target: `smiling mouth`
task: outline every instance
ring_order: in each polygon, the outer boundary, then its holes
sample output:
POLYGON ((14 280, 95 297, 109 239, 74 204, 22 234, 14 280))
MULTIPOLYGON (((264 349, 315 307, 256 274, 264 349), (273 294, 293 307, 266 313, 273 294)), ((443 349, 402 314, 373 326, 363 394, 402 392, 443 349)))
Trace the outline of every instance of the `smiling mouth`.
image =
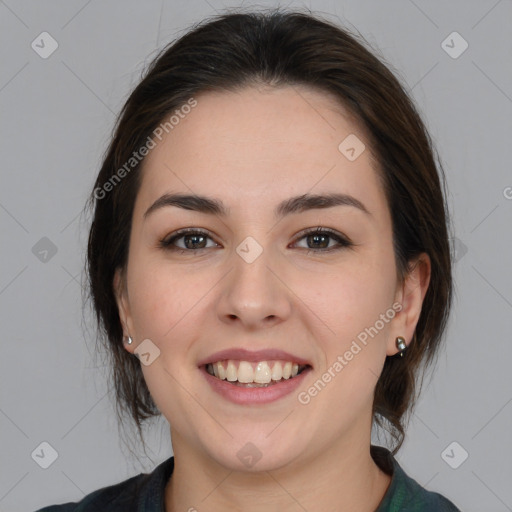
POLYGON ((207 364, 205 366, 206 372, 220 380, 224 380, 236 386, 248 388, 265 387, 269 387, 284 381, 292 379, 299 375, 306 369, 311 368, 310 365, 300 365, 291 361, 279 361, 281 360, 252 362, 231 359, 207 364))

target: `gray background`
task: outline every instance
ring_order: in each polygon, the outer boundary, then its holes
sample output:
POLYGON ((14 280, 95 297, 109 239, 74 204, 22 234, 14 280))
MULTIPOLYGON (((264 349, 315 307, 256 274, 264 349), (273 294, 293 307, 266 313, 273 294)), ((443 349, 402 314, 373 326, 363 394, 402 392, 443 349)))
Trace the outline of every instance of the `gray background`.
MULTIPOLYGON (((152 468, 171 454, 166 421, 160 419, 147 429, 150 459, 140 452, 133 457, 121 443, 106 382, 106 368, 94 358, 93 324, 87 313, 82 323, 81 284, 87 224, 79 215, 94 179, 116 115, 157 48, 182 34, 194 21, 237 4, 211 0, 190 0, 181 5, 166 1, 10 1, 0 2, 1 73, 0 86, 2 178, 0 209, 2 244, 0 287, 1 328, 0 477, 0 511, 30 511, 47 504, 81 499, 83 495, 152 468), (43 30, 49 32, 59 46, 51 56, 43 60, 30 45, 43 30), (30 455, 46 440, 59 454, 49 469, 42 469, 30 455), (49 239, 58 252, 43 252, 51 246, 49 239)), ((450 498, 464 511, 512 511, 512 406, 511 345, 512 319, 511 231, 512 207, 511 143, 512 139, 511 0, 453 1, 323 1, 285 4, 296 8, 304 5, 338 23, 356 28, 396 68, 420 107, 443 160, 447 175, 455 238, 457 295, 444 349, 432 382, 428 382, 411 422, 406 443, 397 458, 407 472, 421 484, 450 498), (441 43, 456 30, 470 46, 457 58, 451 57, 441 43), (453 465, 462 461, 464 449, 470 456, 455 470, 445 462, 447 452, 453 465), (447 451, 453 440, 461 445, 447 451)), ((463 47, 461 39, 447 39, 453 55, 463 47)))

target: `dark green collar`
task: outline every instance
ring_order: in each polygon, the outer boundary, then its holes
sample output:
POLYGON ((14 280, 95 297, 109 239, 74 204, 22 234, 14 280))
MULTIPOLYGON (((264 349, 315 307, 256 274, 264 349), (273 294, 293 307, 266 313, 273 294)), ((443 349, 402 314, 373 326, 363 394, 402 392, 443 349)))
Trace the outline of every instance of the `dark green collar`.
MULTIPOLYGON (((439 494, 426 490, 406 474, 388 449, 380 446, 371 445, 370 452, 377 465, 386 473, 392 477, 390 485, 376 512, 460 512, 452 503, 439 494)), ((140 496, 137 512, 164 512, 164 497, 166 484, 171 476, 174 468, 174 456, 161 463, 150 475, 140 496)))

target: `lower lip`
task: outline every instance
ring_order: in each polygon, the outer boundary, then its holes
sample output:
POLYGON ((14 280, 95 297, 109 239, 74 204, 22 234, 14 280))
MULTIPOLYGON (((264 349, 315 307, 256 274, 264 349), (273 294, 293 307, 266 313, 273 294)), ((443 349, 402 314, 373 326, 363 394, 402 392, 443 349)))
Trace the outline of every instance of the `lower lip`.
POLYGON ((244 405, 255 404, 263 404, 273 402, 282 398, 290 394, 298 388, 304 380, 305 377, 311 370, 310 366, 301 372, 301 373, 294 377, 266 387, 258 387, 248 388, 235 385, 226 380, 222 380, 212 375, 207 372, 204 365, 200 370, 214 391, 233 403, 244 405))

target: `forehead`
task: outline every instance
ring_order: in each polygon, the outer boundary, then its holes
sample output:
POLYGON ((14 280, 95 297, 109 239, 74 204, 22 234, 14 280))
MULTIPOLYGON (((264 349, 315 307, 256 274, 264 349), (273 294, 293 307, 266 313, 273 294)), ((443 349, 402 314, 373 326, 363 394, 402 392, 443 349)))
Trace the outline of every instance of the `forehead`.
POLYGON ((342 192, 356 196, 372 211, 386 206, 383 194, 370 151, 361 128, 331 95, 301 86, 287 86, 278 88, 264 88, 248 87, 235 92, 209 92, 195 96, 197 104, 188 114, 180 116, 179 122, 173 125, 146 157, 142 172, 142 183, 137 202, 141 207, 148 204, 164 193, 179 192, 224 197, 229 206, 248 205, 247 201, 254 201, 254 207, 270 206, 290 196, 308 193, 342 192), (338 147, 347 137, 358 146, 357 151, 366 146, 358 158, 352 161, 338 147))

